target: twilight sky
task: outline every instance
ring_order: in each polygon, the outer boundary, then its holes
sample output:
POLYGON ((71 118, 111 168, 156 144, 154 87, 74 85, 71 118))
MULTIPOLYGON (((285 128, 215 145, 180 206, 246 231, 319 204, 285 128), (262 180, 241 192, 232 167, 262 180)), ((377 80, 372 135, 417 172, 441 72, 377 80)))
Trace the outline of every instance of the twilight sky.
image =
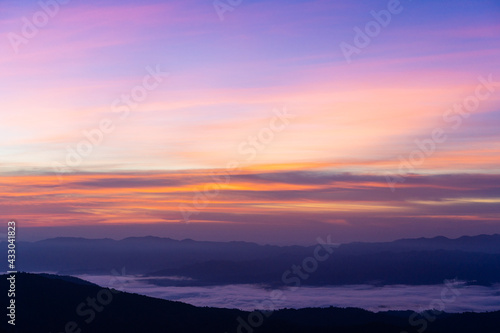
POLYGON ((16 219, 27 238, 67 235, 121 237, 140 234, 220 240, 244 240, 273 243, 308 243, 328 232, 336 242, 442 235, 453 236, 500 232, 500 4, 495 0, 462 1, 398 0, 337 1, 309 0, 286 0, 79 1, 75 0, 9 1, 0 2, 0 99, 2 103, 0 129, 0 219, 16 219))

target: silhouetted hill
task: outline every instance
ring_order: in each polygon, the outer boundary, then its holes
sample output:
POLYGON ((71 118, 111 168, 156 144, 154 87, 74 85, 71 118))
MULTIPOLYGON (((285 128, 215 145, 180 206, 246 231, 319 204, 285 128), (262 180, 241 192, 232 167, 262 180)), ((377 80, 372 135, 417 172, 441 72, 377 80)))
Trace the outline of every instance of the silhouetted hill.
POLYGON ((370 252, 384 252, 423 251, 444 250, 453 251, 474 252, 500 254, 500 234, 492 235, 464 236, 456 239, 451 239, 441 236, 430 238, 402 239, 391 242, 373 243, 363 243, 357 242, 353 243, 343 244, 339 247, 338 251, 343 252, 347 252, 351 254, 360 254, 370 252))
POLYGON ((57 238, 34 242, 18 242, 16 248, 18 257, 23 259, 18 261, 19 269, 25 271, 45 271, 69 274, 93 273, 98 274, 110 274, 110 266, 119 269, 126 266, 127 272, 138 274, 157 270, 161 268, 177 267, 181 265, 212 260, 228 260, 233 261, 250 260, 287 255, 301 256, 307 253, 307 247, 293 246, 282 247, 269 245, 263 246, 254 243, 240 242, 202 242, 190 240, 175 240, 150 236, 128 238, 118 241, 110 239, 57 238))
MULTIPOLYGON (((418 285, 441 284, 446 279, 450 280, 455 278, 475 284, 488 285, 500 282, 500 255, 496 254, 470 253, 451 251, 439 250, 435 251, 387 252, 352 255, 333 253, 329 259, 319 265, 317 270, 301 283, 305 285, 316 285, 375 284, 381 285, 396 284, 418 285)), ((220 285, 229 284, 250 283, 276 285, 283 285, 282 274, 293 265, 302 262, 293 258, 278 258, 280 259, 245 261, 246 262, 211 261, 158 271, 146 275, 152 277, 159 276, 182 276, 190 278, 189 280, 173 280, 163 279, 149 280, 154 284, 168 286, 220 285)))
MULTIPOLYGON (((61 278, 48 277, 34 274, 17 274, 16 281, 16 302, 17 306, 16 329, 11 332, 64 332, 68 322, 75 322, 83 332, 146 332, 150 331, 179 332, 194 332, 198 331, 217 332, 223 332, 234 320, 241 311, 222 309, 209 309, 199 308, 183 303, 162 300, 139 295, 119 292, 114 295, 108 290, 92 284, 86 285, 69 281, 67 277, 61 278), (87 303, 89 298, 94 299, 99 307, 96 311, 87 303), (84 321, 91 318, 93 312, 95 318, 88 323, 84 321), (77 315, 78 307, 83 304, 79 311, 85 315, 77 315), (106 305, 99 302, 99 298, 105 301, 106 305), (106 295, 112 295, 110 299, 106 295)), ((6 276, 2 274, 0 285, 3 290, 8 290, 6 276)), ((3 319, 0 325, 2 333, 11 326, 3 319)))
POLYGON ((76 277, 52 274, 42 273, 37 274, 42 277, 61 280, 69 282, 76 284, 86 285, 97 286, 96 284, 90 282, 76 277))
MULTIPOLYGON (((247 333, 251 332, 266 333, 290 332, 295 333, 324 333, 328 332, 351 333, 398 333, 405 331, 412 333, 422 327, 418 325, 410 326, 408 319, 412 313, 408 311, 395 311, 376 313, 354 308, 329 308, 285 309, 264 315, 236 310, 192 306, 183 303, 164 300, 102 288, 96 285, 77 283, 64 277, 45 276, 20 272, 16 277, 16 327, 11 326, 3 319, 0 324, 1 332, 33 333, 46 332, 83 332, 102 333, 116 332, 125 333, 156 332, 183 333, 188 332, 247 333), (258 323, 262 323, 253 329, 248 323, 258 323)), ((439 314, 434 322, 430 323, 425 332, 432 333, 498 333, 498 324, 500 320, 500 311, 491 313, 439 314)), ((0 289, 8 290, 6 275, 1 275, 0 280, 0 289)))

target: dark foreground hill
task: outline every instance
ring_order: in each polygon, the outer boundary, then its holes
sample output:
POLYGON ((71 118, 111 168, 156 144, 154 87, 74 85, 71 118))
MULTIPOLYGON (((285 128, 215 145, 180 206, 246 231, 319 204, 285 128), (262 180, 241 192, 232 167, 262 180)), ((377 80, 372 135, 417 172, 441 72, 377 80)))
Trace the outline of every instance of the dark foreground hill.
MULTIPOLYGON (((200 307, 107 289, 72 278, 20 273, 16 275, 16 326, 8 325, 5 315, 0 324, 0 332, 37 333, 44 332, 61 333, 108 332, 133 333, 152 332, 187 333, 191 332, 244 333, 316 333, 330 332, 359 333, 363 332, 378 333, 389 333, 414 332, 426 325, 425 332, 430 333, 495 333, 499 333, 500 312, 487 313, 441 314, 427 312, 427 318, 436 318, 432 323, 423 316, 414 317, 413 326, 408 323, 413 312, 394 312, 374 313, 359 309, 315 308, 297 310, 287 309, 264 314, 257 312, 251 313, 237 310, 200 307)), ((6 292, 9 288, 7 275, 1 275, 0 280, 0 288, 6 292)), ((8 299, 4 295, 2 308, 6 309, 8 299)))

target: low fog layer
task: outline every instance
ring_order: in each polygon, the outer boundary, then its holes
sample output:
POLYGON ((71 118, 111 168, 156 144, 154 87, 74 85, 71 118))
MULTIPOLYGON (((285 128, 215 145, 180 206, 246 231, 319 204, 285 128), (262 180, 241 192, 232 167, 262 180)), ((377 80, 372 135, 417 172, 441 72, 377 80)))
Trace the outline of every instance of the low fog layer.
POLYGON ((273 303, 276 309, 283 308, 327 307, 331 306, 340 307, 358 307, 373 311, 398 310, 414 310, 419 311, 431 308, 437 304, 444 304, 444 312, 457 312, 472 311, 477 312, 494 311, 500 309, 500 283, 491 287, 466 285, 462 283, 435 285, 418 286, 404 285, 391 285, 380 287, 368 285, 356 285, 321 287, 301 287, 295 290, 289 289, 281 289, 283 296, 278 299, 272 296, 273 289, 268 289, 253 285, 230 285, 206 287, 163 287, 148 283, 148 278, 118 275, 81 275, 77 277, 107 287, 111 287, 124 291, 160 298, 179 301, 199 306, 234 308, 245 310, 252 310, 262 307, 263 302, 267 304, 273 303))

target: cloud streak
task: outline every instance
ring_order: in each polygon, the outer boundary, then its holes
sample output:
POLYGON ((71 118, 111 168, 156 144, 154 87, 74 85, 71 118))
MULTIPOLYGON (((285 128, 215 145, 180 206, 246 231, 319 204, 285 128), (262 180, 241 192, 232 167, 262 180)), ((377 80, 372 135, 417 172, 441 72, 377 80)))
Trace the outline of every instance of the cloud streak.
MULTIPOLYGON (((278 171, 243 169, 233 174, 229 183, 220 182, 219 194, 214 198, 192 218, 192 223, 213 225, 224 224, 235 224, 252 229, 267 228, 271 225, 294 225, 298 230, 322 232, 326 227, 345 229, 339 234, 347 232, 362 235, 367 230, 377 226, 386 231, 390 226, 400 233, 400 237, 414 232, 416 227, 422 230, 415 235, 426 235, 433 222, 449 228, 459 225, 466 230, 477 228, 481 232, 497 232, 500 219, 500 180, 498 175, 487 174, 413 175, 393 193, 387 189, 385 176, 374 174, 359 175, 346 173, 336 173, 324 168, 313 171, 308 167, 302 171, 299 164, 296 170, 278 171)), ((12 175, 0 178, 3 190, 0 194, 1 218, 7 219, 15 217, 25 226, 72 226, 77 220, 79 225, 104 225, 160 223, 173 226, 182 222, 182 217, 178 209, 179 205, 195 205, 194 195, 215 182, 213 175, 221 170, 199 170, 193 171, 107 173, 89 173, 66 175, 64 184, 60 184, 53 175, 12 175)))

